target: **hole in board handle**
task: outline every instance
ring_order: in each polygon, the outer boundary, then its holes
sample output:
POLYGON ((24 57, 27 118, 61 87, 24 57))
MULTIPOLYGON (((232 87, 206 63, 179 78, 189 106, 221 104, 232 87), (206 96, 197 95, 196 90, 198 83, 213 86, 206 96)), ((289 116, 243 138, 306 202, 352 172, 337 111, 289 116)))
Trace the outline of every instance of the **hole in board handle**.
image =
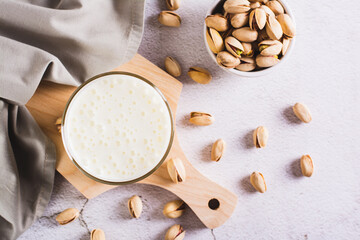
POLYGON ((214 199, 209 200, 208 204, 209 208, 213 210, 217 210, 219 208, 220 204, 219 200, 215 199, 217 198, 212 198, 214 199))

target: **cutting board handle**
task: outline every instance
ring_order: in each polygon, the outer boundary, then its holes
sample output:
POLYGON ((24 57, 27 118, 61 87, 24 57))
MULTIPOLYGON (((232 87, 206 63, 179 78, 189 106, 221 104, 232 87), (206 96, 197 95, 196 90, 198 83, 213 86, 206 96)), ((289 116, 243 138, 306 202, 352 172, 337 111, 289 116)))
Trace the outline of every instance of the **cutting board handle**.
POLYGON ((186 170, 187 176, 186 181, 176 184, 172 182, 167 172, 166 164, 163 164, 160 168, 147 178, 141 181, 140 183, 155 185, 168 190, 175 194, 184 201, 194 212, 204 224, 207 227, 211 229, 215 228, 223 224, 232 214, 237 204, 237 196, 233 193, 202 175, 200 172, 195 169, 187 159, 180 147, 177 137, 175 136, 171 153, 172 155, 167 158, 177 157, 182 159, 186 170))

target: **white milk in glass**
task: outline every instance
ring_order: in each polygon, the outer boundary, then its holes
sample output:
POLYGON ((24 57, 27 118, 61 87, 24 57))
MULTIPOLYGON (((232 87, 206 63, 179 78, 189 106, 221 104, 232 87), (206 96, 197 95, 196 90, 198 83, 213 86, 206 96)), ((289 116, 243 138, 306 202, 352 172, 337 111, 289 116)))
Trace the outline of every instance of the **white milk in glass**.
POLYGON ((68 152, 81 168, 91 175, 102 180, 113 182, 124 182, 133 180, 143 176, 153 169, 165 155, 169 146, 172 133, 171 116, 166 104, 159 92, 146 82, 133 76, 116 74, 104 76, 92 81, 81 88, 72 100, 67 110, 63 130, 65 144, 68 152))

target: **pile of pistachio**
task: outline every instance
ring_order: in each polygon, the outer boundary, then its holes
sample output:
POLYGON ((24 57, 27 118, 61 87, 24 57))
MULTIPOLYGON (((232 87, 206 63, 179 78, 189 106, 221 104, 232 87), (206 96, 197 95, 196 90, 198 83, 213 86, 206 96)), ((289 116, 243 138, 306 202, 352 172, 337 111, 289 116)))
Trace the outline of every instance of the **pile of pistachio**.
POLYGON ((286 53, 290 44, 291 39, 295 36, 295 26, 291 18, 285 11, 281 3, 276 0, 249 0, 226 0, 221 9, 222 10, 215 9, 213 15, 210 15, 205 18, 207 29, 206 35, 207 43, 212 52, 216 55, 216 59, 219 65, 226 68, 234 68, 241 71, 254 71, 273 66, 279 62, 286 53))

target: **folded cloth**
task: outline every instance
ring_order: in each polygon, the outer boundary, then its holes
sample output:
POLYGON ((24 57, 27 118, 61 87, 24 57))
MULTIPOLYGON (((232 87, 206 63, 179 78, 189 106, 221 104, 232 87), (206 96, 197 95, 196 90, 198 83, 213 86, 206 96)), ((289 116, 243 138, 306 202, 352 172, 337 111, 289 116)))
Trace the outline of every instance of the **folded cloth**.
POLYGON ((16 238, 32 224, 43 212, 50 198, 54 179, 55 167, 55 151, 54 146, 42 132, 24 105, 34 93, 41 80, 45 80, 72 85, 78 85, 93 75, 110 70, 132 58, 136 52, 140 43, 143 29, 144 0, 113 0, 109 1, 89 0, 74 0, 70 1, 54 0, 1 0, 0 5, 0 235, 2 240, 16 238))

